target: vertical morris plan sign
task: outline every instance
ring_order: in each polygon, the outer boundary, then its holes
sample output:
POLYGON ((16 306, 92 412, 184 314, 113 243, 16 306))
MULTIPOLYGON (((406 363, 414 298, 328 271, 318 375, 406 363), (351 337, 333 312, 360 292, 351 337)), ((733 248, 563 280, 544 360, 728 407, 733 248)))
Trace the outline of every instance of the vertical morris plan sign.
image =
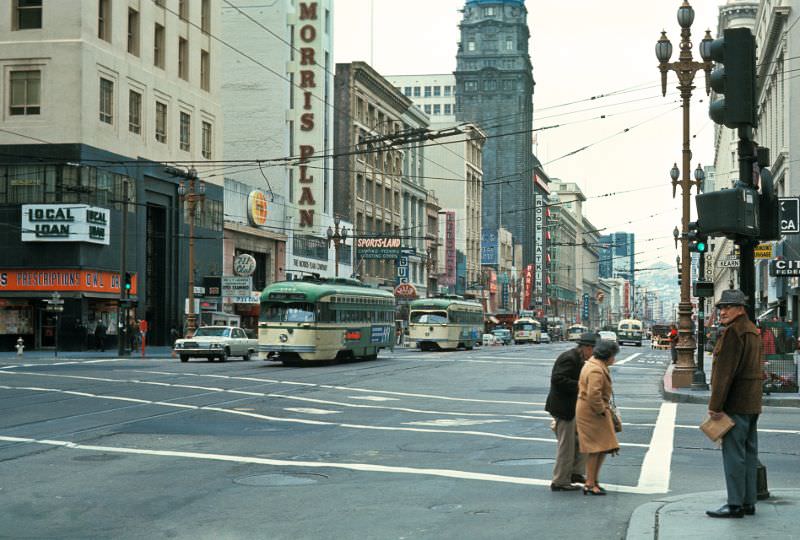
POLYGON ((534 288, 538 303, 543 295, 544 288, 543 279, 543 262, 544 248, 543 244, 544 230, 544 201, 542 196, 537 195, 535 205, 535 284, 534 288))
POLYGON ((294 100, 293 121, 299 128, 296 137, 300 158, 297 167, 298 189, 294 190, 294 201, 297 207, 300 228, 314 229, 318 202, 323 200, 322 179, 315 179, 314 172, 323 168, 311 167, 310 162, 320 150, 324 155, 325 127, 322 122, 324 102, 317 87, 324 87, 327 75, 322 67, 326 62, 325 58, 319 58, 325 31, 319 22, 323 19, 318 12, 318 2, 299 2, 294 27, 295 31, 294 42, 299 49, 293 64, 292 75, 296 88, 292 88, 293 93, 299 89, 299 94, 294 100))
POLYGON ((446 214, 445 241, 445 283, 451 286, 456 284, 457 265, 456 248, 456 234, 455 211, 448 211, 446 214))

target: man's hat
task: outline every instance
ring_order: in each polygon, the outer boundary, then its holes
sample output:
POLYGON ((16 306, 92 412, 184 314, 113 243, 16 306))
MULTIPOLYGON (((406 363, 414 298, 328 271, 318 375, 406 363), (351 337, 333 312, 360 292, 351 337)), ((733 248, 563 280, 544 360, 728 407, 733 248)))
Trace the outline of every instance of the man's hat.
POLYGON ((587 333, 582 333, 577 342, 579 346, 580 345, 595 346, 597 338, 596 334, 589 332, 585 332, 587 333))
POLYGON ((746 304, 747 298, 741 290, 734 289, 723 290, 720 300, 717 302, 716 307, 731 306, 745 306, 746 304))

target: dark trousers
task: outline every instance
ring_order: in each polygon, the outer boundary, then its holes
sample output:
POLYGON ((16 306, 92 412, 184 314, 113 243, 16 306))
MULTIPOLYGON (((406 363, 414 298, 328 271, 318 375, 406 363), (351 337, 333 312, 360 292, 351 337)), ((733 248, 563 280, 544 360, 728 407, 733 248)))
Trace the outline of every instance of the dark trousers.
POLYGON ((677 350, 675 346, 671 347, 671 359, 673 364, 676 364, 678 359, 677 350))
POLYGON ((757 477, 758 455, 757 426, 758 414, 743 415, 737 414, 729 414, 736 425, 723 437, 722 447, 723 461, 727 491, 727 501, 729 505, 755 504, 757 495, 757 477))

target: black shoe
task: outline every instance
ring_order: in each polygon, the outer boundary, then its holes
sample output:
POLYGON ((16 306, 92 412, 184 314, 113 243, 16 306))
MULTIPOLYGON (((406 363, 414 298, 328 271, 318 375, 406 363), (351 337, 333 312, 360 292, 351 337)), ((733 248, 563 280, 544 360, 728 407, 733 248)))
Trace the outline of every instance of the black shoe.
POLYGON ((744 504, 742 507, 743 511, 745 515, 754 515, 755 513, 755 505, 753 504, 744 504))
POLYGON ((585 484, 586 479, 584 475, 577 474, 573 474, 572 476, 571 474, 571 482, 574 483, 585 484))
POLYGON ((552 484, 550 486, 551 491, 576 491, 582 488, 579 487, 581 486, 577 486, 570 484, 566 485, 562 485, 552 484))
POLYGON ((742 506, 730 505, 725 505, 716 510, 712 510, 706 511, 706 514, 711 517, 718 518, 742 518, 745 514, 742 506))
POLYGON ((604 496, 607 494, 605 489, 597 485, 593 486, 588 486, 584 485, 583 490, 583 495, 604 496))

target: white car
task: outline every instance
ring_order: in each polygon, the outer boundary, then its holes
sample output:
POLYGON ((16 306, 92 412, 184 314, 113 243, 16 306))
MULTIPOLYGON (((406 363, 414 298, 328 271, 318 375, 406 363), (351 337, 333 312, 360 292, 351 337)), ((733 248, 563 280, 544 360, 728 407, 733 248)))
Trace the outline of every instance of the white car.
POLYGON ((598 337, 603 340, 607 340, 616 343, 618 342, 616 333, 612 331, 601 331, 598 333, 598 337))
POLYGON ((192 357, 199 357, 206 358, 210 361, 217 358, 224 362, 231 356, 238 356, 247 361, 255 356, 257 348, 257 340, 249 338, 243 329, 238 327, 222 326, 204 326, 197 329, 191 338, 177 339, 175 345, 175 353, 180 356, 181 362, 186 362, 192 357))
POLYGON ((496 345, 497 343, 497 338, 495 335, 491 334, 483 334, 482 340, 482 344, 485 346, 496 345))
POLYGON ((546 332, 542 332, 540 336, 540 343, 551 343, 551 340, 550 335, 546 332))

